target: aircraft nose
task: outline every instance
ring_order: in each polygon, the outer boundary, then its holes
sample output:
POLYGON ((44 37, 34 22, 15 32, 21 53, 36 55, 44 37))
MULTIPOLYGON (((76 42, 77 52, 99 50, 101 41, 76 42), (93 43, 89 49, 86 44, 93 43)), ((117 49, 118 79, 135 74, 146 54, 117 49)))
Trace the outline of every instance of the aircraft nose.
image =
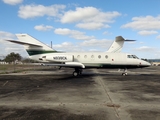
POLYGON ((150 63, 146 61, 142 61, 141 65, 145 67, 147 67, 151 66, 151 63, 150 63))

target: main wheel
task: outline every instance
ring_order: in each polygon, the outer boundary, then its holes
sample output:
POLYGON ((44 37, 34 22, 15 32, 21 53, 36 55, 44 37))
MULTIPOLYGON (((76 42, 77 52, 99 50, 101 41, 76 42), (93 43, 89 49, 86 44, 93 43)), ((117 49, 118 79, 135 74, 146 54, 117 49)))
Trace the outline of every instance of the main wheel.
POLYGON ((74 75, 75 77, 79 75, 78 72, 74 71, 73 73, 73 77, 74 75))

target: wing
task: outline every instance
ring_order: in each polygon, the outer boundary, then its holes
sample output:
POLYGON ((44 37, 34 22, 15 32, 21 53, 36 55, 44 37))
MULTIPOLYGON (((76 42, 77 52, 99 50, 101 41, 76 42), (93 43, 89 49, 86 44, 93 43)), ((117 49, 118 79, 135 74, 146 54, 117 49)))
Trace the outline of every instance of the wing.
POLYGON ((83 64, 79 62, 66 62, 63 64, 57 64, 53 63, 55 64, 48 63, 50 64, 44 63, 42 65, 50 66, 54 66, 65 67, 78 68, 85 68, 84 64, 83 64))

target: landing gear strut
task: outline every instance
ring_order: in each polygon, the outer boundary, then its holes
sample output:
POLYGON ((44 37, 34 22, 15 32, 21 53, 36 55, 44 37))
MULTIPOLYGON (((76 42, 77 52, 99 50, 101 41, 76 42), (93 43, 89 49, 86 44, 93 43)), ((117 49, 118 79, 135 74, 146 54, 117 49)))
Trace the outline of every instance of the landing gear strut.
POLYGON ((73 76, 76 76, 74 77, 81 75, 82 73, 82 69, 76 68, 75 69, 74 73, 73 71, 73 76))
POLYGON ((127 68, 125 68, 122 74, 122 76, 127 76, 127 68))

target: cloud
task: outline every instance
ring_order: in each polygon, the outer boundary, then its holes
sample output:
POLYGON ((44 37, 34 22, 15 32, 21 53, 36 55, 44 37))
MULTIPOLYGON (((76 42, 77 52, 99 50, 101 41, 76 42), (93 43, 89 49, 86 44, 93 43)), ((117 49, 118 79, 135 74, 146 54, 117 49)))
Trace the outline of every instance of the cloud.
POLYGON ((53 46, 54 50, 55 48, 64 50, 64 49, 68 51, 92 51, 103 50, 107 51, 107 50, 113 41, 111 40, 103 39, 99 40, 97 39, 93 36, 86 36, 85 33, 75 30, 71 30, 66 28, 57 28, 59 29, 55 29, 54 33, 56 34, 65 35, 73 38, 79 40, 83 40, 83 42, 77 44, 73 44, 71 43, 65 42, 61 44, 55 45, 53 46))
POLYGON ((103 35, 111 35, 113 33, 106 31, 105 32, 104 30, 103 35))
POLYGON ((81 45, 86 47, 87 46, 98 47, 96 46, 103 47, 107 47, 105 46, 109 47, 113 41, 104 39, 103 40, 91 39, 93 40, 84 41, 81 45))
POLYGON ((12 5, 16 5, 22 3, 24 1, 22 0, 3 0, 4 3, 12 5))
POLYGON ((79 51, 83 51, 83 49, 81 49, 81 47, 72 43, 68 42, 64 42, 60 44, 52 45, 53 48, 59 51, 63 51, 72 52, 79 51))
POLYGON ((101 51, 99 50, 107 51, 107 50, 113 41, 104 39, 105 40, 99 40, 93 39, 95 40, 90 40, 84 41, 81 43, 75 43, 75 44, 68 42, 64 42, 61 44, 57 44, 52 46, 54 49, 64 51, 68 51, 72 52, 79 51, 79 52, 86 51, 101 51))
POLYGON ((59 14, 60 10, 61 10, 65 9, 65 5, 55 5, 57 4, 49 6, 37 5, 33 4, 31 5, 27 5, 23 6, 25 5, 20 6, 18 13, 18 16, 24 19, 32 18, 37 17, 42 17, 46 15, 47 16, 60 16, 60 12, 59 14))
POLYGON ((86 7, 82 8, 78 7, 75 11, 71 10, 65 13, 63 17, 61 18, 61 22, 64 23, 71 23, 81 21, 85 19, 85 20, 88 19, 89 19, 99 13, 97 9, 93 7, 86 7))
POLYGON ((46 25, 38 25, 33 28, 39 31, 49 31, 49 30, 53 29, 53 27, 48 25, 44 26, 46 25))
POLYGON ((113 41, 111 40, 103 39, 99 40, 97 39, 93 36, 86 36, 85 33, 75 30, 71 30, 66 28, 57 28, 59 29, 55 29, 54 33, 56 34, 65 35, 73 38, 79 40, 83 40, 83 42, 79 43, 77 44, 79 45, 74 45, 70 43, 70 44, 67 42, 68 43, 64 42, 66 43, 56 45, 55 48, 62 48, 62 49, 66 48, 67 51, 88 51, 92 50, 90 51, 95 50, 93 51, 97 50, 95 51, 99 50, 103 50, 107 51, 107 50, 113 41), (74 48, 72 49, 67 49, 69 48, 74 48))
POLYGON ((49 6, 30 4, 32 5, 24 5, 20 6, 18 13, 18 16, 24 19, 39 17, 48 16, 48 19, 52 19, 50 18, 53 17, 60 22, 64 24, 70 23, 74 23, 76 24, 75 26, 79 28, 91 30, 94 30, 104 28, 110 28, 109 23, 113 23, 115 18, 122 15, 120 13, 116 11, 108 12, 104 12, 94 7, 76 7, 76 9, 74 10, 69 10, 65 12, 64 9, 67 7, 64 5, 53 5, 49 6))
POLYGON ((160 39, 160 35, 159 34, 156 38, 156 39, 160 39))
POLYGON ((126 24, 121 26, 123 28, 131 28, 137 30, 156 30, 160 29, 160 16, 155 17, 151 16, 147 16, 143 17, 136 17, 132 18, 132 22, 126 24))
POLYGON ((1 57, 6 58, 4 57, 12 52, 17 53, 18 53, 23 57, 28 57, 28 55, 26 51, 24 50, 23 46, 12 43, 9 42, 4 40, 0 40, 0 56, 3 56, 1 57))
POLYGON ((104 27, 108 28, 110 26, 106 23, 113 23, 114 21, 113 19, 121 15, 120 13, 116 11, 110 12, 103 12, 96 8, 92 7, 88 7, 80 8, 82 7, 77 7, 75 11, 72 10, 65 12, 63 16, 62 16, 60 21, 63 23, 72 23, 81 22, 76 25, 76 27, 77 27, 85 29, 99 29, 104 27))
POLYGON ((139 31, 138 34, 147 36, 148 35, 158 34, 158 32, 153 30, 141 30, 143 31, 139 31))
POLYGON ((85 7, 83 8, 77 7, 75 11, 73 11, 71 10, 63 14, 65 15, 61 18, 61 22, 64 23, 72 23, 81 21, 86 22, 94 22, 92 21, 99 23, 105 22, 110 23, 108 22, 113 22, 113 18, 117 17, 121 15, 120 13, 115 11, 111 12, 102 12, 98 9, 93 7, 85 7))
POLYGON ((17 39, 15 35, 11 33, 3 31, 0 31, 0 56, 3 56, 4 57, 8 54, 12 52, 18 53, 22 56, 24 57, 28 56, 26 52, 23 47, 24 46, 18 45, 4 40, 7 39, 11 39, 9 40, 17 39))
POLYGON ((93 23, 80 23, 76 25, 76 27, 90 30, 100 29, 104 27, 107 28, 111 27, 108 25, 106 25, 102 23, 97 23, 91 22, 93 23))
POLYGON ((137 48, 134 50, 141 52, 151 52, 155 51, 155 48, 154 48, 147 46, 143 46, 138 48, 137 48))
POLYGON ((138 30, 139 31, 138 34, 143 35, 150 35, 157 34, 158 32, 159 29, 160 31, 160 15, 156 16, 156 17, 148 15, 148 16, 133 17, 132 20, 132 22, 130 22, 121 26, 121 28, 130 28, 134 30, 138 30))
POLYGON ((88 40, 96 38, 93 36, 88 36, 84 34, 86 33, 75 30, 71 30, 67 28, 58 28, 54 30, 54 32, 55 34, 66 35, 72 38, 79 40, 88 40))
POLYGON ((159 30, 160 28, 160 16, 155 17, 151 16, 147 16, 143 17, 134 17, 132 18, 132 22, 126 24, 121 26, 123 28, 131 28, 137 30, 159 30))
POLYGON ((3 31, 0 31, 0 39, 15 39, 17 37, 13 34, 8 32, 3 31))
POLYGON ((139 56, 141 56, 141 58, 153 59, 157 59, 158 58, 159 60, 160 56, 160 49, 155 47, 143 46, 141 46, 141 47, 133 49, 134 53, 139 56))

